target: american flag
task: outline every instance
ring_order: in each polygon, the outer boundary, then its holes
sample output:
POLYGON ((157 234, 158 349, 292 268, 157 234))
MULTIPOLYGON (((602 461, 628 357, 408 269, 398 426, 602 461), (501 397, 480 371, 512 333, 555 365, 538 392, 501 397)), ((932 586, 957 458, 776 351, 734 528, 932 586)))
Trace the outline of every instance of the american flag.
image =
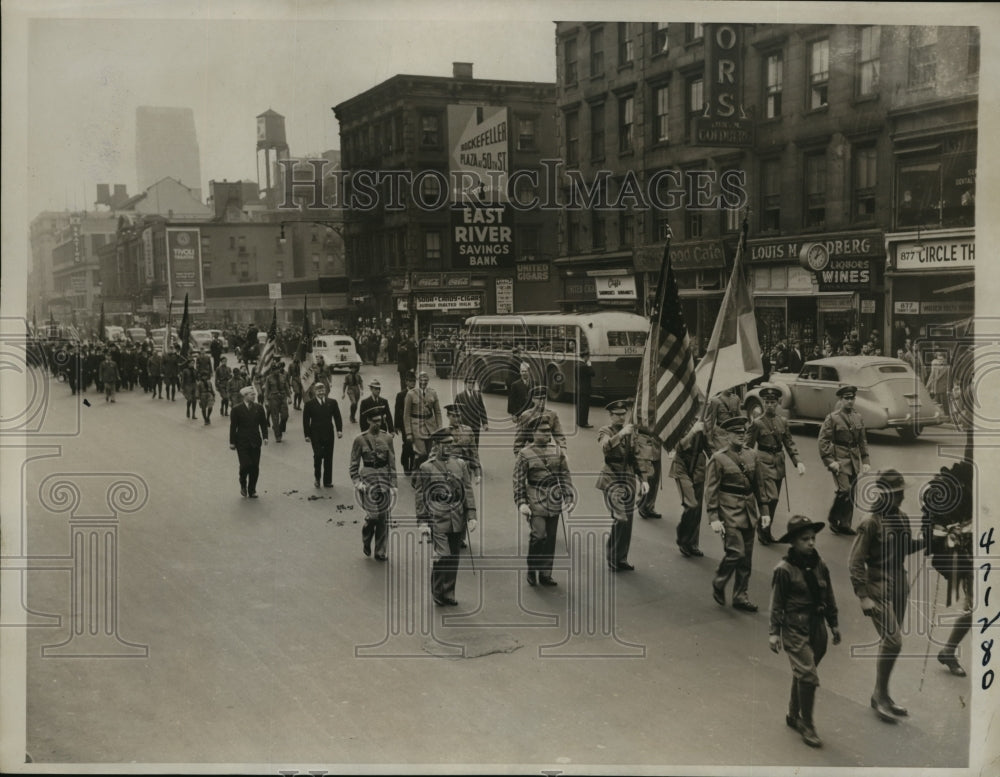
POLYGON ((656 306, 651 317, 651 325, 645 348, 634 411, 635 424, 650 429, 668 450, 674 448, 697 417, 701 395, 695 381, 695 370, 687 329, 682 316, 678 289, 669 259, 669 237, 665 246, 656 306))
POLYGON ((301 338, 296 357, 299 364, 299 378, 302 394, 307 395, 315 379, 315 364, 312 353, 312 338, 307 306, 307 302, 304 301, 304 317, 301 338))
POLYGON ((185 296, 183 312, 178 333, 178 337, 181 347, 181 357, 187 357, 190 349, 190 332, 191 330, 189 312, 189 296, 186 292, 185 296))
POLYGON ((268 333, 267 339, 263 347, 258 363, 257 374, 263 376, 267 374, 275 360, 275 343, 277 331, 276 305, 275 305, 271 324, 268 333))

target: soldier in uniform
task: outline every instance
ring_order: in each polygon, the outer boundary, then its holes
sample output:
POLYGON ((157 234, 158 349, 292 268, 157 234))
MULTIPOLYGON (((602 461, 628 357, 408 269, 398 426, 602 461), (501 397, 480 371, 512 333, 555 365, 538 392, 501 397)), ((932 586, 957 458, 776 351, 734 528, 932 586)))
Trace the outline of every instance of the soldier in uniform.
POLYGON ((531 420, 532 443, 522 448, 516 458, 513 475, 514 501, 520 515, 528 522, 530 534, 527 562, 527 581, 529 585, 556 586, 556 581, 551 577, 559 519, 563 510, 571 510, 573 497, 572 483, 565 453, 553 443, 551 425, 546 417, 540 415, 531 420))
POLYGON ((415 455, 414 470, 419 469, 420 464, 428 459, 431 435, 442 426, 440 402, 435 390, 429 387, 429 374, 425 371, 421 371, 418 376, 418 386, 408 392, 404 404, 404 428, 407 440, 412 444, 415 455))
POLYGON ((631 403, 625 400, 617 400, 605 406, 611 417, 611 423, 601 428, 598 433, 598 440, 604 459, 604 465, 595 486, 602 491, 613 522, 607 543, 606 556, 609 568, 613 571, 630 571, 635 568, 627 561, 631 542, 633 514, 640 499, 648 490, 648 484, 642 479, 638 463, 633 452, 634 424, 625 422, 631 403))
POLYGON ((406 373, 404 389, 397 393, 393 417, 395 421, 395 431, 400 434, 402 442, 401 447, 401 464, 406 475, 410 476, 415 468, 414 461, 414 452, 412 442, 407 437, 404 421, 405 416, 404 409, 407 394, 416 387, 416 377, 413 371, 406 373))
POLYGON ((651 428, 640 426, 635 429, 634 446, 634 453, 639 465, 641 476, 649 484, 649 489, 638 504, 638 513, 642 519, 661 519, 662 515, 654 509, 661 478, 661 464, 662 444, 651 428))
MULTIPOLYGON (((775 386, 765 384, 759 391, 763 404, 764 413, 752 421, 748 430, 746 447, 757 450, 761 479, 762 510, 774 520, 785 472, 785 450, 787 450, 800 477, 805 474, 805 467, 800 458, 786 421, 775 413, 782 392, 775 386)), ((763 546, 775 542, 770 530, 758 525, 757 538, 763 546)))
POLYGON ((682 515, 676 530, 677 544, 682 554, 687 557, 701 557, 705 554, 699 549, 700 525, 703 499, 706 464, 712 453, 702 421, 697 421, 677 445, 671 467, 670 474, 676 481, 683 509, 682 515))
POLYGON ((163 364, 163 357, 158 350, 154 350, 154 352, 150 355, 146 366, 148 377, 148 381, 151 393, 151 398, 162 398, 163 392, 162 374, 163 364))
POLYGON ((342 399, 349 397, 350 406, 349 411, 349 418, 351 423, 357 423, 357 416, 358 406, 363 386, 363 380, 360 374, 358 366, 352 365, 347 375, 345 375, 342 392, 342 399))
POLYGON ((272 365, 264 384, 264 391, 267 404, 268 416, 275 434, 275 441, 280 443, 287 424, 288 414, 289 392, 288 380, 283 370, 283 364, 279 361, 275 361, 272 365))
POLYGON ((717 429, 725 420, 742 415, 739 397, 733 393, 731 388, 725 388, 718 394, 712 397, 708 403, 704 420, 706 436, 715 451, 725 448, 727 444, 726 436, 718 433, 717 429))
POLYGON ((219 365, 215 371, 215 385, 220 395, 220 415, 227 416, 230 402, 229 385, 232 375, 232 371, 228 365, 226 356, 221 356, 219 365))
POLYGON ((178 387, 178 379, 180 366, 179 346, 175 344, 173 349, 165 351, 163 356, 161 365, 163 380, 167 398, 172 401, 176 401, 176 391, 178 387))
POLYGON ((515 455, 534 438, 529 425, 538 417, 545 417, 549 422, 555 442, 565 454, 567 447, 567 439, 562 430, 559 418, 555 411, 546 408, 547 390, 546 386, 534 386, 530 391, 529 404, 518 416, 513 448, 515 455))
POLYGON ((705 497, 707 514, 712 530, 723 537, 725 553, 712 582, 713 598, 720 605, 725 605, 725 589, 730 577, 735 575, 732 604, 734 608, 748 612, 756 612, 759 608, 748 599, 748 587, 752 566, 755 526, 759 521, 766 529, 770 524, 770 515, 760 513, 758 502, 760 486, 759 464, 756 453, 744 447, 748 422, 745 417, 737 416, 723 421, 718 430, 724 437, 727 447, 714 453, 706 466, 705 497))
POLYGON ((234 408, 242 401, 241 396, 241 392, 243 388, 249 386, 250 382, 245 375, 241 366, 238 364, 233 369, 229 382, 225 390, 228 392, 230 403, 230 408, 234 408))
POLYGON ((472 429, 461 423, 461 410, 458 404, 453 403, 444 406, 448 423, 448 429, 452 432, 453 440, 451 447, 451 455, 462 458, 468 466, 476 485, 480 484, 482 473, 482 469, 479 458, 472 429))
POLYGON ((384 432, 385 410, 383 406, 377 405, 368 409, 362 417, 362 423, 367 425, 367 430, 354 439, 350 459, 350 477, 358 493, 366 517, 362 532, 364 554, 369 557, 372 552, 371 542, 375 539, 375 560, 387 561, 388 523, 397 492, 396 472, 392 437, 384 432))
POLYGON ((204 425, 210 425, 210 419, 214 405, 215 399, 215 392, 212 385, 210 373, 206 371, 199 374, 196 385, 196 389, 204 423, 204 425))
POLYGON ((441 606, 454 606, 458 604, 454 596, 461 546, 465 533, 476 529, 476 508, 471 475, 468 467, 463 460, 449 454, 453 436, 449 428, 440 428, 431 435, 432 450, 430 457, 419 466, 416 493, 416 516, 423 534, 431 538, 435 557, 431 578, 432 601, 441 606))
POLYGON ((827 518, 832 532, 836 534, 855 535, 855 530, 851 526, 853 518, 853 490, 858 477, 871 469, 866 433, 861 415, 853 410, 857 390, 856 386, 843 386, 836 393, 841 399, 841 406, 826 417, 821 427, 818 439, 819 452, 824 464, 832 473, 835 486, 835 497, 827 518))

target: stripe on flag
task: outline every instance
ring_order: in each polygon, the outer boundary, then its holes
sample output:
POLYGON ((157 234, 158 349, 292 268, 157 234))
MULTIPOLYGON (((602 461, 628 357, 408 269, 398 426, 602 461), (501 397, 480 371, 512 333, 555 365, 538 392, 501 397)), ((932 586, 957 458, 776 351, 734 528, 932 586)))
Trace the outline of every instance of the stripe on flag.
POLYGON ((304 303, 304 317, 301 338, 297 354, 297 360, 299 364, 299 373, 298 378, 300 382, 302 395, 306 397, 315 380, 315 363, 312 352, 312 336, 307 307, 307 303, 304 303))
POLYGON ((268 336, 261 353, 258 363, 257 373, 261 375, 266 375, 275 359, 276 337, 277 333, 276 306, 273 312, 272 321, 268 332, 268 336))

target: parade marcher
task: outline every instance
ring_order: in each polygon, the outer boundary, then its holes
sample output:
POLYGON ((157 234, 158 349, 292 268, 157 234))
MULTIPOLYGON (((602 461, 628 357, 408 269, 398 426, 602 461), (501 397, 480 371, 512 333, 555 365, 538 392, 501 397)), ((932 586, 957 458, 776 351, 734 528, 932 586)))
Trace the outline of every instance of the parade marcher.
POLYGON ((256 392, 252 386, 245 386, 240 392, 242 402, 233 406, 230 416, 230 450, 237 450, 239 461, 239 479, 242 497, 257 498, 256 487, 259 476, 259 464, 262 444, 266 446, 268 442, 268 428, 266 416, 263 407, 255 402, 256 392))
POLYGON ((556 586, 557 582, 552 577, 553 561, 560 517, 563 511, 571 511, 573 507, 573 488, 565 453, 553 443, 551 425, 545 416, 536 416, 529 424, 534 439, 517 454, 513 474, 513 487, 514 501, 519 513, 529 524, 529 547, 527 559, 527 581, 529 585, 556 586))
POLYGON ((227 389, 230 401, 230 408, 236 407, 242 400, 241 393, 242 389, 250 385, 250 381, 246 376, 241 366, 238 363, 233 369, 227 389))
POLYGON ((482 475, 482 469, 479 458, 472 429, 461 423, 461 410, 455 402, 444 406, 448 424, 447 428, 451 431, 453 439, 451 445, 451 455, 459 457, 465 461, 474 479, 475 484, 479 485, 482 475))
POLYGON ((832 473, 835 486, 835 496, 828 517, 831 532, 836 534, 853 535, 857 532, 851 527, 853 520, 853 490, 858 477, 871 469, 866 433, 861 415, 853 410, 857 390, 856 386, 843 386, 835 393, 841 400, 840 407, 825 417, 818 438, 819 453, 824 464, 832 473))
POLYGON ((577 427, 582 428, 593 428, 589 421, 589 414, 591 401, 592 381, 595 371, 585 336, 581 338, 581 350, 576 393, 577 419, 577 427))
POLYGON ((550 424, 554 441, 565 453, 567 449, 567 438, 563 432, 560 420, 556 412, 546 407, 547 391, 546 386, 534 386, 528 399, 529 404, 518 417, 513 446, 515 455, 534 438, 529 425, 537 417, 544 416, 550 424))
POLYGON ((197 373, 195 367, 193 357, 184 362, 181 366, 179 379, 182 393, 186 401, 186 416, 192 420, 196 419, 198 394, 197 391, 197 373))
POLYGON ((96 392, 103 392, 103 383, 100 377, 101 366, 104 360, 101 354, 93 347, 88 347, 87 354, 84 365, 83 376, 83 388, 84 393, 91 381, 94 381, 96 392))
POLYGON ((408 390, 406 386, 406 376, 411 372, 415 372, 417 365, 417 353, 415 344, 411 337, 405 337, 400 340, 397 349, 397 370, 399 375, 401 391, 408 390))
POLYGON ((467 534, 476 530, 477 516, 471 473, 463 460, 450 454, 450 446, 453 440, 451 429, 441 428, 431 434, 430 441, 432 446, 429 458, 419 465, 415 494, 416 517, 425 536, 429 535, 433 546, 434 559, 431 577, 431 590, 433 601, 440 606, 454 606, 458 604, 454 596, 462 541, 467 534))
POLYGON ((482 397, 475 376, 467 375, 464 379, 464 390, 455 395, 455 404, 460 408, 461 421, 472 430, 475 440, 476 449, 478 452, 480 433, 484 430, 488 431, 488 418, 482 397))
POLYGON ((357 365, 352 365, 343 382, 342 399, 349 397, 350 406, 349 415, 351 423, 357 423, 357 414, 358 406, 363 386, 363 380, 361 376, 357 365))
POLYGON ((288 379, 284 372, 283 365, 280 361, 275 361, 264 381, 264 393, 267 403, 267 414, 275 434, 275 443, 280 443, 287 424, 288 414, 289 392, 288 379))
POLYGON ((849 568, 852 585, 865 615, 870 617, 880 638, 876 670, 876 685, 870 702, 878 717, 885 722, 896 723, 895 716, 907 716, 907 710, 894 702, 889 693, 889 680, 895 663, 902 648, 902 622, 906 612, 909 593, 909 584, 905 562, 907 556, 924 548, 924 538, 913 536, 908 516, 900 510, 906 484, 902 475, 896 469, 888 469, 876 474, 875 487, 877 497, 871 514, 861 522, 850 553, 849 568))
POLYGON ((148 366, 149 354, 148 350, 144 345, 137 349, 135 355, 135 372, 137 381, 145 394, 149 392, 148 366))
POLYGON ((704 421, 706 435, 714 450, 725 449, 727 436, 717 432, 718 427, 726 420, 730 418, 741 416, 740 403, 739 397, 733 393, 731 388, 726 388, 710 399, 707 405, 704 421))
POLYGON ((210 419, 214 405, 215 399, 215 394, 209 372, 201 372, 197 381, 197 391, 198 399, 205 425, 210 425, 210 419))
POLYGON ((625 421, 631 404, 625 400, 617 400, 606 405, 612 422, 598 431, 598 442, 604 458, 604 464, 595 486, 602 491, 613 522, 606 546, 606 557, 608 566, 613 572, 634 570, 628 560, 632 531, 633 516, 638 502, 650 487, 642 478, 633 450, 634 425, 625 421))
POLYGON ((770 607, 769 647, 776 654, 784 647, 792 669, 793 678, 786 724, 799 731, 805 744, 819 748, 822 743, 815 730, 813 718, 814 701, 819 682, 817 667, 827 651, 827 623, 831 629, 834 645, 840 644, 841 638, 838 623, 838 612, 829 570, 815 549, 816 534, 825 525, 800 514, 789 519, 786 533, 776 541, 791 544, 788 552, 773 571, 770 607))
POLYGON ((421 371, 418 376, 418 386, 408 392, 404 404, 404 426, 406 438, 413 446, 415 456, 414 471, 429 457, 429 439, 434 432, 442 426, 441 409, 436 391, 428 386, 430 377, 426 371, 421 371))
POLYGON ((67 380, 74 396, 79 389, 83 394, 85 391, 85 385, 81 385, 82 379, 83 363, 83 359, 80 353, 72 343, 68 347, 67 380))
POLYGON ((713 598, 720 606, 725 604, 725 589, 730 577, 734 577, 732 605, 735 609, 755 613, 759 608, 748 598, 756 523, 761 523, 766 529, 770 524, 770 516, 759 511, 760 474, 757 453, 744 447, 748 422, 745 417, 737 416, 723 421, 717 430, 727 447, 714 453, 706 465, 705 486, 705 500, 707 516, 713 531, 723 537, 725 554, 712 581, 713 598))
MULTIPOLYGON (((805 474, 805 466, 801 460, 785 419, 777 415, 777 407, 782 393, 776 386, 765 384, 758 390, 763 404, 763 413, 752 421, 747 434, 746 447, 757 450, 761 481, 762 511, 770 515, 773 524, 785 475, 785 451, 787 451, 800 477, 805 474)), ((758 525, 756 538, 765 546, 775 541, 769 528, 758 525)))
POLYGON ((535 384, 532 378, 530 365, 525 361, 519 364, 519 373, 520 377, 511 383, 508 390, 507 409, 508 414, 516 421, 531 405, 535 384))
POLYGON ((705 554, 699 549, 701 516, 704 492, 705 471, 708 459, 712 454, 702 422, 697 420, 677 445, 671 466, 670 474, 676 481, 683 509, 682 515, 676 530, 677 544, 680 551, 685 557, 701 557, 705 554))
POLYGON ((929 372, 927 377, 926 386, 933 400, 939 405, 946 416, 950 414, 949 401, 949 392, 951 388, 950 369, 945 351, 938 350, 930 364, 929 372))
POLYGON ((113 360, 111 352, 109 350, 106 354, 105 359, 100 366, 100 378, 104 388, 106 402, 114 403, 116 387, 119 379, 118 367, 113 360))
POLYGON ((193 357, 197 374, 207 373, 211 374, 213 370, 213 364, 207 348, 201 348, 201 350, 193 355, 193 357))
POLYGON ((394 433, 395 429, 392 412, 387 399, 381 396, 381 382, 377 379, 372 379, 369 383, 370 396, 362 398, 358 407, 359 418, 363 418, 365 412, 372 407, 377 406, 383 407, 385 417, 383 428, 391 437, 394 433))
POLYGON ((303 409, 303 425, 305 441, 311 443, 313 453, 314 475, 314 485, 318 488, 322 479, 324 487, 332 487, 332 462, 334 447, 334 430, 338 440, 342 437, 343 424, 339 406, 336 400, 327 397, 327 386, 319 381, 314 388, 315 397, 307 401, 303 409))
POLYGON ((329 366, 325 362, 324 357, 320 354, 316 356, 314 364, 314 384, 309 389, 309 399, 313 398, 314 394, 313 391, 315 386, 315 382, 322 382, 326 385, 328 395, 330 395, 332 387, 332 372, 329 366))
POLYGON ((175 345, 173 349, 166 351, 163 356, 161 369, 167 398, 172 401, 176 401, 176 392, 179 386, 178 380, 180 368, 180 362, 179 345, 175 345))
POLYGON ((300 378, 301 374, 301 363, 296 354, 289 366, 289 380, 291 387, 293 403, 293 409, 298 410, 302 410, 303 396, 302 383, 300 378))
POLYGON ((213 364, 213 369, 217 370, 223 358, 223 345, 221 340, 217 334, 213 334, 213 338, 209 346, 209 349, 213 364))
POLYGON ((215 385, 220 395, 220 415, 227 416, 230 403, 229 389, 229 385, 232 375, 232 371, 228 365, 226 356, 222 356, 214 373, 215 385))
POLYGON ((396 500, 397 484, 392 437, 384 432, 385 408, 381 405, 371 406, 361 417, 362 424, 367 426, 367 430, 354 439, 350 459, 350 477, 358 493, 366 517, 362 531, 363 551, 366 556, 371 556, 373 538, 375 543, 375 560, 387 561, 388 523, 391 517, 391 510, 396 500))
POLYGON ((636 426, 634 437, 634 454, 639 466, 642 478, 647 482, 649 487, 647 492, 638 503, 638 513, 642 519, 661 519, 662 515, 654 509, 661 479, 662 467, 661 463, 662 443, 650 428, 643 426, 636 426))
POLYGON ((405 415, 405 404, 407 393, 416 387, 416 376, 411 370, 405 377, 405 386, 396 396, 394 412, 395 431, 401 436, 401 465, 406 476, 410 476, 415 468, 414 461, 414 451, 412 442, 407 435, 404 421, 405 415))
POLYGON ((159 350, 155 350, 149 357, 147 364, 147 372, 149 385, 151 393, 151 398, 162 398, 163 394, 162 369, 163 357, 159 350))

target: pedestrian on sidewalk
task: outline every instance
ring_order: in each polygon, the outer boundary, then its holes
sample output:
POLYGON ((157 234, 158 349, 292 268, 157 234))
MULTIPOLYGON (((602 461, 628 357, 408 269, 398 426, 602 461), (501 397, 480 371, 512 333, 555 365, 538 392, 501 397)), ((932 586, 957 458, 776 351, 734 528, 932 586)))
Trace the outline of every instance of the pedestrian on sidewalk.
POLYGON ((811 747, 820 747, 823 743, 815 731, 813 712, 816 690, 819 684, 817 668, 827 650, 827 623, 832 633, 834 646, 841 643, 836 602, 828 568, 815 549, 816 534, 825 526, 822 522, 814 522, 806 516, 796 515, 789 520, 786 533, 776 541, 790 544, 789 552, 776 566, 773 575, 770 607, 769 648, 777 654, 783 646, 790 661, 793 676, 786 724, 800 733, 804 742, 811 747))

